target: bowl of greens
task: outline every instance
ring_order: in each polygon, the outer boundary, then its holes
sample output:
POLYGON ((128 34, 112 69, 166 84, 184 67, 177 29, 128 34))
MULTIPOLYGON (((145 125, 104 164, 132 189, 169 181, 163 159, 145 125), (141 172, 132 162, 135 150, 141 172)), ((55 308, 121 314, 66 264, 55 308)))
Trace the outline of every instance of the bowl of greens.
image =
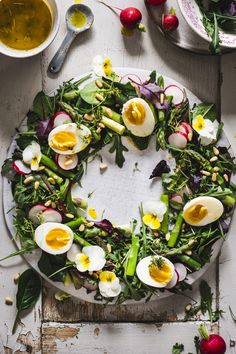
POLYGON ((189 25, 197 34, 210 43, 209 48, 212 54, 220 54, 221 50, 221 47, 232 48, 236 48, 236 0, 220 0, 216 1, 212 0, 178 0, 179 7, 185 19, 189 25))

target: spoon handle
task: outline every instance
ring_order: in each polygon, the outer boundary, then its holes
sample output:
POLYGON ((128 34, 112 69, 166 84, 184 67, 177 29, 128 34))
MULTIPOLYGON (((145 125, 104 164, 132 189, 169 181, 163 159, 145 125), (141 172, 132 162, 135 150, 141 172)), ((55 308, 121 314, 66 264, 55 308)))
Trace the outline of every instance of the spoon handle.
POLYGON ((68 31, 61 45, 53 58, 50 63, 48 69, 50 72, 54 74, 59 72, 63 64, 66 57, 68 51, 72 43, 76 36, 76 33, 72 31, 68 31))

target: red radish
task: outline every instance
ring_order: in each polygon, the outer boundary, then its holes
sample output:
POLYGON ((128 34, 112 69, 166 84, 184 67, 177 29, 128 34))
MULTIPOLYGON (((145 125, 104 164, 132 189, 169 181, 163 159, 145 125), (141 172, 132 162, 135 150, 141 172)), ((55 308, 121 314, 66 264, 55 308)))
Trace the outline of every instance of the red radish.
POLYGON ((170 203, 173 208, 177 210, 183 209, 182 208, 183 200, 181 195, 177 194, 174 194, 170 199, 170 203))
POLYGON ((190 141, 192 140, 193 132, 192 128, 187 122, 183 122, 179 125, 180 131, 186 130, 185 131, 187 135, 188 140, 190 141))
POLYGON ((42 220, 42 216, 43 212, 48 208, 43 205, 44 204, 38 204, 34 206, 29 210, 29 214, 28 215, 30 220, 35 224, 40 224, 42 220))
POLYGON ((175 266, 175 270, 177 271, 179 275, 179 279, 178 281, 180 282, 184 280, 186 278, 187 274, 187 268, 181 263, 175 263, 174 266, 175 266))
POLYGON ((187 140, 188 138, 188 134, 184 126, 180 125, 177 127, 177 131, 182 133, 182 135, 183 133, 186 138, 187 140))
POLYGON ((21 160, 17 160, 13 161, 12 165, 15 171, 19 174, 26 175, 24 174, 29 174, 31 173, 31 169, 24 164, 21 160))
POLYGON ((74 169, 77 165, 79 160, 77 154, 69 155, 65 155, 57 154, 56 157, 57 164, 60 165, 58 166, 64 170, 70 170, 74 169))
POLYGON ((171 289, 175 287, 177 284, 179 280, 179 275, 177 271, 175 269, 173 276, 171 280, 166 286, 167 289, 171 289))
POLYGON ((147 0, 147 3, 151 5, 158 6, 163 4, 167 1, 165 0, 147 0))
POLYGON ((201 334, 202 339, 200 343, 200 353, 203 354, 224 354, 226 351, 226 344, 224 340, 220 335, 214 334, 209 335, 207 328, 205 324, 201 324, 199 330, 200 336, 201 334))
POLYGON ((169 144, 177 148, 184 149, 186 147, 187 143, 187 139, 185 135, 183 133, 179 132, 177 133, 173 133, 169 136, 168 140, 169 144))
POLYGON ((47 208, 42 214, 42 223, 53 222, 57 223, 61 223, 62 221, 62 217, 60 213, 56 210, 51 208, 47 208))
POLYGON ((179 21, 176 15, 175 9, 173 7, 169 10, 171 11, 167 14, 163 14, 162 17, 162 27, 164 31, 173 31, 177 29, 179 24, 179 21))
POLYGON ((166 96, 172 96, 173 98, 172 100, 173 104, 178 105, 182 104, 184 100, 185 96, 184 92, 181 88, 176 85, 170 85, 165 88, 164 92, 166 96))
POLYGON ((67 123, 71 123, 73 122, 71 118, 68 113, 61 111, 59 112, 58 112, 51 118, 53 122, 53 128, 54 128, 67 123))

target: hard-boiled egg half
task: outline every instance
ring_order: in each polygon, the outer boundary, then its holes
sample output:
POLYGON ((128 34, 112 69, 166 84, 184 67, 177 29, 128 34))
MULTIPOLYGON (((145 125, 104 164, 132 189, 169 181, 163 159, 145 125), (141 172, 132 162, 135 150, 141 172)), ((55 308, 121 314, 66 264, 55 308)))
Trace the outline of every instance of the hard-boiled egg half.
POLYGON ((122 114, 123 121, 127 128, 134 135, 140 137, 146 137, 152 134, 155 126, 155 118, 153 113, 147 102, 141 98, 133 98, 126 102, 123 107, 122 114))
POLYGON ((220 200, 213 197, 207 196, 200 196, 195 198, 190 201, 184 206, 183 213, 184 220, 189 224, 195 226, 204 226, 209 224, 219 219, 222 215, 224 211, 224 207, 220 200))
POLYGON ((49 145, 56 153, 64 155, 71 155, 79 152, 86 148, 89 144, 91 140, 91 132, 89 128, 82 124, 78 127, 76 123, 67 123, 69 124, 64 124, 57 127, 52 130, 49 135, 48 140, 49 145))
POLYGON ((160 256, 149 256, 142 259, 138 264, 136 268, 136 273, 141 282, 145 284, 153 287, 162 288, 166 286, 172 279, 174 275, 174 265, 167 258, 160 256))
POLYGON ((73 231, 67 226, 63 224, 51 222, 48 222, 37 227, 35 231, 35 241, 40 248, 44 251, 50 254, 56 255, 65 253, 71 248, 73 241, 73 231))

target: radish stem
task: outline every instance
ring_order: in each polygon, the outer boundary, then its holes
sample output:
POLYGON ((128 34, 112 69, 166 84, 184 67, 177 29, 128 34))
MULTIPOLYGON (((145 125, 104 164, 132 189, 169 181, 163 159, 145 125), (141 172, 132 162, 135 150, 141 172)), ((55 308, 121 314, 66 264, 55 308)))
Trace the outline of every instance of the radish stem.
POLYGON ((169 238, 168 245, 169 247, 173 247, 175 246, 179 236, 181 229, 183 221, 183 214, 184 213, 180 212, 177 218, 175 226, 170 235, 170 240, 169 238))

